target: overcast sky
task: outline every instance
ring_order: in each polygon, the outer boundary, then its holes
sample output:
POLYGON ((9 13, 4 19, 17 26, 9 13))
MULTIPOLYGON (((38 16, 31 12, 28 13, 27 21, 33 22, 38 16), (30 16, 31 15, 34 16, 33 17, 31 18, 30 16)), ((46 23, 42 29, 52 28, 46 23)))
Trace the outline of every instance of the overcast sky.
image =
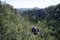
POLYGON ((55 5, 59 3, 60 3, 60 0, 2 0, 0 1, 4 1, 11 5, 13 5, 14 8, 31 8, 35 7, 44 8, 51 5, 55 5))

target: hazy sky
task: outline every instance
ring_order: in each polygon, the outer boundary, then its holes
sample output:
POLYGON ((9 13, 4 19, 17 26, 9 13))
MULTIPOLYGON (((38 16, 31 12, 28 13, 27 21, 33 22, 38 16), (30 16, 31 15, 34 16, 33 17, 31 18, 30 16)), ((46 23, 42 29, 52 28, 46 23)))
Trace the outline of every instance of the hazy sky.
POLYGON ((14 8, 31 8, 35 7, 44 8, 51 5, 55 5, 59 3, 60 3, 60 0, 2 0, 0 1, 4 1, 10 4, 11 6, 12 4, 14 8))

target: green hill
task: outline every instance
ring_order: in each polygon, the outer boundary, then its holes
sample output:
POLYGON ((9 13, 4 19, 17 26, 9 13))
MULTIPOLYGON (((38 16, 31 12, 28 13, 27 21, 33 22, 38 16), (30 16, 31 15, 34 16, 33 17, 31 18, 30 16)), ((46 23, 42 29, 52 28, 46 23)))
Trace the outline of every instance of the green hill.
POLYGON ((59 40, 60 39, 60 25, 59 24, 60 24, 60 4, 57 5, 56 6, 54 6, 51 8, 51 7, 45 8, 40 10, 38 9, 38 10, 34 10, 34 9, 33 10, 28 10, 27 12, 19 12, 10 5, 6 3, 4 3, 0 1, 0 40, 59 40), (41 37, 41 35, 34 35, 33 33, 31 33, 31 28, 32 28, 32 26, 34 26, 40 29, 42 32, 44 32, 44 34, 46 34, 46 36, 45 37, 41 37), (50 17, 52 15, 53 12, 53 15, 55 14, 56 16, 52 16, 53 18, 50 17), (28 12, 29 11, 29 12, 28 12), (40 12, 41 12, 41 13, 40 12), (43 13, 43 14, 42 13, 43 13), (51 14, 50 14, 51 13, 51 14), (55 13, 56 13, 56 14, 55 13), (41 16, 40 15, 41 15, 41 16), (50 17, 50 18, 49 17, 50 17))

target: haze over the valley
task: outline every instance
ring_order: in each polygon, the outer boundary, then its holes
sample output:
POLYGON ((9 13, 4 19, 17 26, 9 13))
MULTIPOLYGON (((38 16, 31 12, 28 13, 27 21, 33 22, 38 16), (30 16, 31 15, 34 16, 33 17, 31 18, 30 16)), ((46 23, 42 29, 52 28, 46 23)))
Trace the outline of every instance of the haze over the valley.
POLYGON ((51 5, 58 5, 56 4, 60 3, 60 0, 2 0, 0 1, 6 2, 11 5, 13 5, 14 8, 35 8, 33 7, 43 8, 47 7, 51 5))

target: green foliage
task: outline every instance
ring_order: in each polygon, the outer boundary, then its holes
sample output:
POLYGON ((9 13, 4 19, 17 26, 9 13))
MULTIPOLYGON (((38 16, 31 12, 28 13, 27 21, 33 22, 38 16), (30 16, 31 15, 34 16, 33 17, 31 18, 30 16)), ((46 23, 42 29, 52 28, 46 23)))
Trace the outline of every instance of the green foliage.
POLYGON ((57 5, 55 6, 50 6, 50 7, 44 9, 41 9, 41 10, 29 10, 29 13, 27 12, 28 14, 25 14, 24 12, 19 13, 19 12, 16 11, 12 6, 6 3, 4 3, 0 1, 0 40, 59 40, 60 39, 60 4, 57 5), (38 27, 39 29, 42 30, 42 32, 44 32, 47 36, 44 38, 39 37, 42 35, 35 35, 31 33, 31 27, 34 26, 38 27), (49 15, 52 15, 52 12, 54 14, 56 13, 56 15, 54 17, 49 19, 50 16, 49 15), (43 15, 42 16, 38 16, 41 15, 42 12, 44 15, 46 14, 46 16, 43 17, 43 15), (42 11, 39 15, 39 11, 42 11), (44 13, 46 13, 44 14, 44 13), (32 13, 31 12, 32 12, 32 13), (31 13, 31 14, 30 13, 31 13), (23 14, 24 14, 24 15, 23 14), (24 17, 23 17, 24 16, 24 17), (56 16, 57 16, 57 17, 56 16), (41 17, 42 17, 42 18, 41 17))

